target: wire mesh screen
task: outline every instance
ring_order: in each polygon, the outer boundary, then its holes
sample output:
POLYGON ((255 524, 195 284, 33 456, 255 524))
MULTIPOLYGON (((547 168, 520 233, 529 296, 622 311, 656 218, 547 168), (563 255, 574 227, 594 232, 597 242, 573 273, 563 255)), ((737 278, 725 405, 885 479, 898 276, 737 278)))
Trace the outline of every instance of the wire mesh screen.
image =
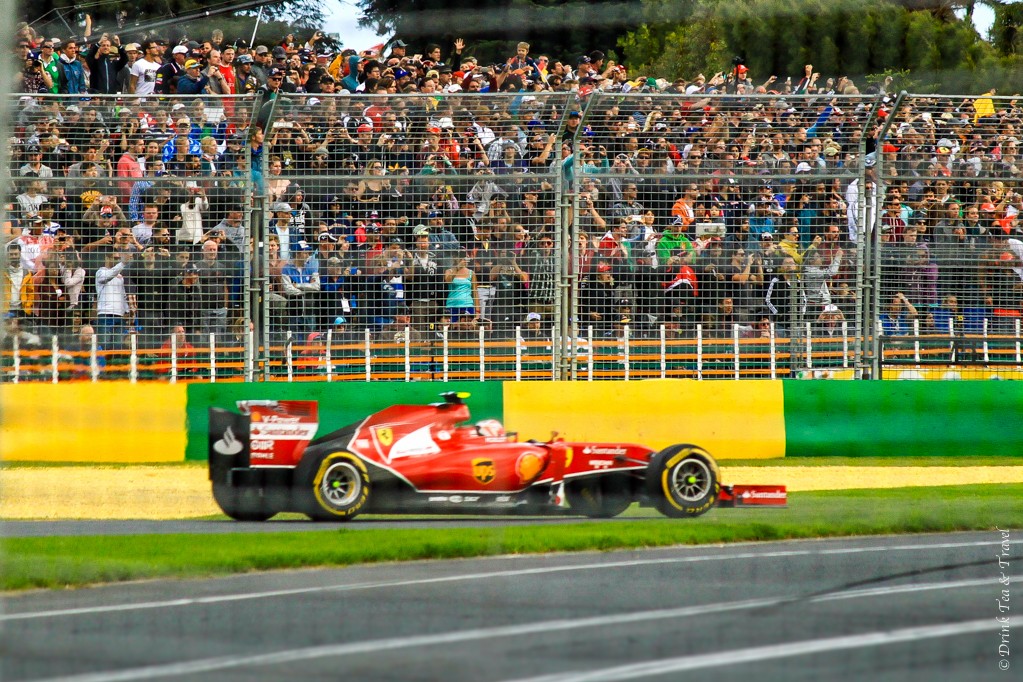
POLYGON ((215 378, 218 360, 222 376, 243 374, 248 336, 246 294, 250 256, 248 219, 252 190, 247 136, 255 105, 252 97, 80 98, 37 97, 20 99, 12 114, 20 144, 12 146, 9 223, 4 226, 7 259, 5 309, 9 335, 3 357, 7 377, 12 380, 82 378, 215 378))
POLYGON ((576 368, 587 376, 780 376, 816 367, 854 366, 860 328, 862 279, 860 173, 875 110, 872 98, 766 97, 747 98, 679 96, 592 96, 579 136, 574 169, 576 248, 574 252, 578 336, 585 337, 585 367, 576 368))
POLYGON ((397 378, 487 378, 540 375, 551 377, 553 358, 549 341, 537 352, 538 343, 558 321, 562 243, 559 200, 562 162, 571 146, 563 124, 572 112, 567 96, 486 97, 461 94, 442 96, 295 96, 275 101, 266 139, 264 188, 269 205, 266 232, 268 285, 267 368, 268 375, 397 378))
POLYGON ((899 377, 941 376, 973 378, 1020 377, 1020 312, 1023 305, 1023 232, 1018 225, 1021 206, 1019 144, 1020 110, 1013 99, 988 97, 971 98, 906 96, 893 103, 875 168, 884 191, 877 197, 878 273, 876 320, 881 362, 899 377))
POLYGON ((497 95, 449 92, 401 94, 124 97, 28 96, 7 102, 15 127, 6 202, 4 302, 9 341, 1 351, 4 380, 128 379, 582 379, 882 376, 884 367, 903 377, 1019 375, 1023 259, 1016 163, 1018 112, 1012 100, 921 97, 698 96, 644 93, 497 95))

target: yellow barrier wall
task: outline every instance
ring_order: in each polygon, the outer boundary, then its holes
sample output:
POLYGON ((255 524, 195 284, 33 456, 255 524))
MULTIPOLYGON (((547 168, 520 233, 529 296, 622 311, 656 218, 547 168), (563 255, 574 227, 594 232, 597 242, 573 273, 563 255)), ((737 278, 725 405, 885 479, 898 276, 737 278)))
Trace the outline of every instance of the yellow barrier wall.
POLYGON ((722 381, 651 380, 623 382, 505 382, 504 387, 504 412, 507 429, 519 432, 521 438, 548 439, 551 431, 558 431, 566 440, 631 441, 659 449, 679 442, 699 444, 718 459, 781 458, 785 453, 785 432, 783 386, 781 381, 722 381))
POLYGON ((109 382, 94 383, 30 384, 7 384, 0 388, 0 459, 11 461, 109 462, 182 462, 186 441, 185 417, 186 385, 109 382))

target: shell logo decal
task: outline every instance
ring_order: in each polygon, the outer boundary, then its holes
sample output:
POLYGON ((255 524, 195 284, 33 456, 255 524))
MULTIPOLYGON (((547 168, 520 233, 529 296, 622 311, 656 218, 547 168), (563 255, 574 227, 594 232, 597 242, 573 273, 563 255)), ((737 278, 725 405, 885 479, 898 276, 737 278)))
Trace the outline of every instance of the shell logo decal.
POLYGON ((516 470, 521 484, 525 484, 535 479, 544 468, 544 461, 539 455, 531 452, 521 454, 516 463, 516 470))

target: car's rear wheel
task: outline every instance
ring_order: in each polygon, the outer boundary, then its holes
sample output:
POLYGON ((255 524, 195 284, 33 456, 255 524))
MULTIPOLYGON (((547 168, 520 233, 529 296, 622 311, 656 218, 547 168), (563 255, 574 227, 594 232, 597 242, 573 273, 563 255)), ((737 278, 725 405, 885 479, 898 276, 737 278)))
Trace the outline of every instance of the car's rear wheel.
POLYGON ((259 522, 266 521, 277 513, 258 487, 238 487, 225 482, 214 481, 212 485, 214 498, 221 510, 229 517, 238 521, 254 521, 259 522))
POLYGON ((633 500, 628 480, 622 476, 610 475, 602 475, 565 481, 565 496, 572 510, 591 518, 612 518, 624 512, 631 504, 633 500))
POLYGON ((312 504, 306 515, 315 520, 347 521, 353 518, 364 510, 369 500, 370 492, 370 477, 365 464, 359 457, 347 452, 335 452, 323 456, 316 465, 313 477, 307 484, 311 490, 312 504))
POLYGON ((646 480, 647 491, 656 508, 664 515, 675 518, 695 517, 705 513, 715 505, 720 492, 720 478, 718 466, 710 454, 698 446, 687 444, 672 445, 652 456, 648 469, 646 480))

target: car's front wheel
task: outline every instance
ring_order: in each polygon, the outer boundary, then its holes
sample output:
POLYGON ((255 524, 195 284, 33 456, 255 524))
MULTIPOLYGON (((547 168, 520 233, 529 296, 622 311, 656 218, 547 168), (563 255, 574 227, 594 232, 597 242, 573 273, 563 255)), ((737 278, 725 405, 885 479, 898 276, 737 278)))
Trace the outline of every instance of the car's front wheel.
POLYGON ((646 482, 648 494, 659 511, 667 516, 675 518, 694 517, 705 513, 716 504, 720 491, 720 480, 718 466, 710 454, 698 446, 687 444, 680 444, 671 446, 655 454, 651 459, 647 472, 646 482))
POLYGON ((369 500, 370 492, 370 477, 365 463, 359 457, 347 452, 335 452, 323 456, 318 463, 311 481, 307 482, 312 498, 312 504, 307 515, 316 520, 348 521, 364 510, 369 500))

